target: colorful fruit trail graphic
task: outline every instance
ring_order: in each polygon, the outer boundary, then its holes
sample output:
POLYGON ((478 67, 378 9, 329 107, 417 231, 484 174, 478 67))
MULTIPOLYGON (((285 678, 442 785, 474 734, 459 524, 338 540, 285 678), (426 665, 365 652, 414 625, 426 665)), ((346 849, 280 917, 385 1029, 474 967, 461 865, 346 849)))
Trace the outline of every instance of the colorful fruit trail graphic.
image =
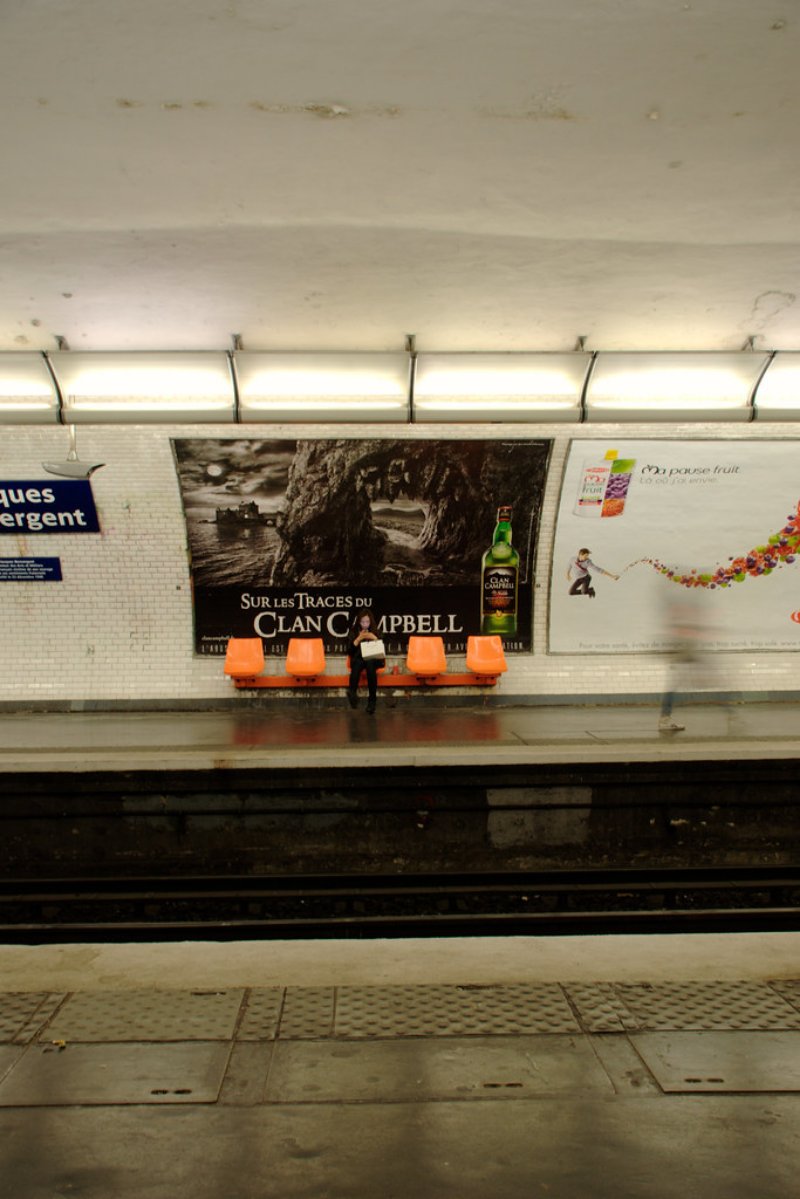
POLYGON ((800 501, 796 511, 788 516, 786 525, 778 532, 769 537, 767 543, 754 548, 747 554, 729 559, 728 566, 720 566, 713 570, 703 571, 698 568, 682 571, 652 558, 640 558, 626 566, 624 571, 641 562, 647 563, 672 582, 688 588, 704 588, 708 589, 725 588, 734 583, 744 582, 748 577, 754 578, 767 575, 780 566, 793 563, 800 552, 800 501))

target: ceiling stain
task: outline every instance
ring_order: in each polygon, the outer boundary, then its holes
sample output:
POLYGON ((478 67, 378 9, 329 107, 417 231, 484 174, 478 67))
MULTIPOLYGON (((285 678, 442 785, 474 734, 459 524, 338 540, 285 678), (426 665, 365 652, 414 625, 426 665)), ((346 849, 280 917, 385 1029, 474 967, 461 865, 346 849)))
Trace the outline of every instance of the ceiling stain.
POLYGON ((480 115, 494 119, 524 121, 574 121, 578 119, 577 115, 566 108, 559 107, 544 111, 531 109, 513 111, 509 110, 487 109, 479 110, 480 115))
POLYGON ((572 121, 577 119, 576 114, 568 109, 563 102, 558 89, 546 91, 532 95, 527 102, 519 107, 509 108, 490 108, 479 110, 480 114, 495 119, 527 121, 572 121))
MULTIPOLYGON (((309 115, 326 120, 355 117, 396 118, 402 114, 402 109, 398 105, 373 106, 356 110, 345 104, 316 102, 303 104, 292 104, 270 103, 258 100, 250 100, 247 105, 252 110, 272 115, 309 115)), ((199 99, 190 102, 168 101, 161 102, 159 106, 164 111, 179 111, 188 108, 199 110, 211 109, 215 106, 211 101, 199 99)), ((135 109, 145 107, 145 102, 123 97, 114 100, 116 107, 123 109, 135 109)), ((564 114, 564 119, 571 119, 570 114, 564 114)))
POLYGON ((771 289, 761 293, 756 297, 751 310, 750 324, 756 328, 764 328, 769 321, 773 319, 796 302, 797 298, 796 294, 776 289, 771 289))
POLYGON ((315 103, 299 105, 295 104, 269 104, 259 101, 251 101, 249 107, 255 110, 275 115, 287 115, 308 114, 327 119, 351 115, 351 110, 344 105, 315 103))
POLYGON ((327 119, 342 117, 348 117, 352 115, 350 109, 344 105, 336 104, 310 104, 303 106, 303 110, 314 115, 327 119))

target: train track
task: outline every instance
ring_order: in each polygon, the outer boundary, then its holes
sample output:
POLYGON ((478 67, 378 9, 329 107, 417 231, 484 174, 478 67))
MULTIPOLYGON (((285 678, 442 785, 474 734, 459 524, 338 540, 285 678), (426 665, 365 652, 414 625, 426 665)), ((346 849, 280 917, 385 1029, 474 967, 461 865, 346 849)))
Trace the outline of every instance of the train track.
POLYGON ((473 873, 438 875, 330 875, 246 877, 31 879, 0 883, 0 938, 6 943, 46 943, 70 941, 337 938, 420 936, 537 935, 631 932, 799 930, 800 926, 800 867, 785 867, 473 873))

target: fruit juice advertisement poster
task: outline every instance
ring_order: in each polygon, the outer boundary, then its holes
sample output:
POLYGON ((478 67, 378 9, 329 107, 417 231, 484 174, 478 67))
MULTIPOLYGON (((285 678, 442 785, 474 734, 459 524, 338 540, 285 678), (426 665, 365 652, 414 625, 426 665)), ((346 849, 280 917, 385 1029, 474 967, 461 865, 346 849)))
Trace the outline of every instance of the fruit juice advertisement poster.
POLYGON ((190 438, 172 440, 189 546, 193 592, 195 651, 200 655, 225 653, 229 637, 261 637, 267 655, 284 655, 291 637, 322 637, 327 654, 346 654, 349 629, 359 609, 373 607, 389 654, 402 654, 412 634, 442 636, 448 652, 464 652, 468 635, 482 632, 485 583, 491 582, 501 611, 493 617, 508 652, 531 652, 536 538, 551 444, 548 439, 430 439, 412 438, 226 439, 190 438), (496 542, 497 514, 501 507, 511 514, 496 542), (512 585, 503 589, 498 581, 512 577, 512 585))
POLYGON ((743 440, 620 440, 572 440, 564 467, 554 542, 549 603, 549 652, 594 653, 667 650, 674 646, 674 620, 692 627, 706 648, 724 650, 800 650, 800 445, 797 441, 743 440))

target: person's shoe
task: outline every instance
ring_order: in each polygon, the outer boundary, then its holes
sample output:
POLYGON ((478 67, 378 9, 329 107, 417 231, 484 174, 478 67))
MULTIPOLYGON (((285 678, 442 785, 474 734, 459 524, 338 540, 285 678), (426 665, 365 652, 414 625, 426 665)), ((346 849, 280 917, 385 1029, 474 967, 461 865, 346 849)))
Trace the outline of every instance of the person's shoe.
POLYGON ((357 697, 357 693, 349 689, 347 691, 347 697, 349 705, 353 709, 357 708, 358 701, 357 697))
POLYGON ((374 714, 376 710, 376 701, 373 699, 369 699, 366 710, 368 714, 374 714))
POLYGON ((670 716, 662 716, 659 721, 659 732, 672 732, 683 731, 685 730, 685 726, 675 721, 670 716))
POLYGON ((589 597, 593 598, 596 596, 596 592, 594 588, 589 588, 587 593, 589 597))

